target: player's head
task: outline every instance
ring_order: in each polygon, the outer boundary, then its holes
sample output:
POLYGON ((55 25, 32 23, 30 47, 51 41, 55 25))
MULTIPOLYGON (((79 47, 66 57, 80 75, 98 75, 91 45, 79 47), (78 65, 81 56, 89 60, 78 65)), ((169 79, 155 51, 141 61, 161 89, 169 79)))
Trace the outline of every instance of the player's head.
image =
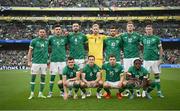
POLYGON ((134 65, 136 69, 140 69, 142 64, 142 63, 141 59, 135 59, 134 61, 134 65))
POLYGON ((110 36, 114 37, 117 33, 117 30, 115 26, 111 26, 110 29, 110 36))
POLYGON ((88 58, 88 64, 91 66, 93 66, 95 62, 95 56, 91 55, 89 55, 88 58))
POLYGON ((146 35, 152 35, 153 33, 153 29, 152 25, 147 25, 145 28, 146 35))
POLYGON ((53 27, 54 29, 54 34, 59 35, 63 34, 62 33, 62 29, 60 25, 58 24, 53 27))
POLYGON ((38 32, 38 36, 42 38, 44 38, 46 35, 46 29, 44 28, 39 28, 38 32))
POLYGON ((92 28, 93 34, 96 34, 94 35, 99 34, 99 25, 97 24, 93 24, 92 28))
POLYGON ((116 59, 115 55, 110 55, 109 58, 109 62, 111 66, 114 66, 116 63, 116 59))
POLYGON ((67 64, 69 68, 73 68, 75 63, 74 58, 72 57, 68 57, 67 60, 67 64))
POLYGON ((127 23, 127 27, 126 27, 128 32, 133 32, 134 28, 134 23, 132 21, 128 21, 127 23))
POLYGON ((78 32, 80 28, 80 25, 77 23, 73 23, 72 28, 74 32, 78 32))

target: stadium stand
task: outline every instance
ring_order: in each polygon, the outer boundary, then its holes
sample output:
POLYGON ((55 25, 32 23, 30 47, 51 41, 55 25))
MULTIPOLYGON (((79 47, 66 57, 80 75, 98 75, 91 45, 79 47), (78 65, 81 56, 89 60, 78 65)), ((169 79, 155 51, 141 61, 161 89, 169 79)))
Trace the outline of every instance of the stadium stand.
POLYGON ((174 6, 178 6, 180 5, 180 1, 178 0, 1 0, 0 3, 1 4, 3 4, 3 6, 19 6, 26 7, 24 6, 31 7, 96 7, 100 6, 109 7, 113 6, 116 7, 157 7, 174 6))
MULTIPOLYGON (((17 40, 26 39, 30 40, 35 37, 36 37, 36 32, 35 34, 37 28, 43 26, 46 27, 48 29, 52 29, 52 23, 41 23, 41 24, 22 22, 24 23, 14 22, 4 22, 0 24, 0 39, 3 40, 17 40)), ((155 30, 154 28, 155 34, 156 34, 163 38, 180 38, 180 24, 177 22, 163 22, 159 21, 161 22, 154 22, 154 25, 153 23, 155 30)), ((121 33, 125 32, 126 28, 126 23, 124 22, 106 22, 105 24, 102 22, 100 22, 100 26, 102 26, 101 32, 105 34, 108 34, 108 28, 113 24, 115 24, 118 28, 120 33, 121 33)), ((86 22, 81 22, 82 26, 82 32, 87 33, 85 34, 91 33, 91 31, 89 27, 92 23, 86 22)), ((146 23, 144 22, 137 22, 135 24, 136 28, 136 32, 137 31, 141 33, 144 33, 144 27, 146 23)), ((71 30, 71 22, 67 22, 66 26, 65 24, 61 26, 65 29, 71 30)), ((50 32, 50 30, 48 31, 50 32)), ((48 33, 50 34, 52 33, 48 33)))

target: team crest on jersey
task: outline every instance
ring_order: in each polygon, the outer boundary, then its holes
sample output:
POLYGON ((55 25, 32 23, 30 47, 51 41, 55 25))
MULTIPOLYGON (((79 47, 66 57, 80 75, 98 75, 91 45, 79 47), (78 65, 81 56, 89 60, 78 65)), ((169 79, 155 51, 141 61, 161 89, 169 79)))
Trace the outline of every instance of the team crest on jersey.
POLYGON ((120 70, 116 68, 115 71, 116 73, 120 70))
POLYGON ((111 70, 109 74, 111 75, 109 76, 111 76, 115 75, 114 74, 113 70, 112 72, 111 70))

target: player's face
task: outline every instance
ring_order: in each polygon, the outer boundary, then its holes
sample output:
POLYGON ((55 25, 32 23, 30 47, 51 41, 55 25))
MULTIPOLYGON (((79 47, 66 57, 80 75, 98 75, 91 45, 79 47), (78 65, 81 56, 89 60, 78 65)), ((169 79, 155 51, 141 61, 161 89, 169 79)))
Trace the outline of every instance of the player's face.
POLYGON ((136 69, 140 69, 141 66, 141 62, 140 61, 136 61, 134 64, 136 68, 136 69))
POLYGON ((109 62, 113 67, 116 63, 116 58, 114 57, 111 57, 109 58, 109 62))
POLYGON ((62 32, 62 31, 61 27, 55 27, 54 32, 56 35, 60 35, 62 32))
POLYGON ((110 29, 110 34, 113 38, 115 36, 117 32, 116 29, 110 29))
POLYGON ((68 60, 67 63, 70 68, 73 68, 75 63, 74 60, 68 60))
POLYGON ((145 31, 147 35, 152 35, 153 33, 153 28, 151 27, 147 27, 146 26, 145 31))
POLYGON ((41 29, 38 31, 38 35, 42 38, 44 38, 46 35, 46 31, 43 29, 41 29))
POLYGON ((95 58, 93 57, 89 57, 88 62, 90 66, 93 66, 95 62, 95 58))
POLYGON ((78 32, 80 28, 79 24, 75 23, 75 25, 74 23, 72 28, 74 32, 78 32))
POLYGON ((134 25, 132 24, 127 24, 127 31, 132 32, 134 29, 134 25))
POLYGON ((98 34, 99 32, 99 27, 93 27, 93 31, 92 29, 93 33, 94 34, 98 34))

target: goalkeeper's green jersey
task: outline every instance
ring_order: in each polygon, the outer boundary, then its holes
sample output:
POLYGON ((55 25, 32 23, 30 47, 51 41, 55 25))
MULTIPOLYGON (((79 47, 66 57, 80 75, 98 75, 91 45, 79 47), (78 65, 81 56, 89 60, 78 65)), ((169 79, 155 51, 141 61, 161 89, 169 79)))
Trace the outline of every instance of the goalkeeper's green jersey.
POLYGON ((71 32, 68 36, 68 42, 70 49, 69 48, 70 53, 70 57, 73 57, 75 59, 84 59, 86 54, 85 53, 85 45, 87 41, 87 37, 82 33, 81 32, 75 33, 76 32, 71 32))
POLYGON ((106 74, 106 78, 105 79, 106 81, 115 82, 120 81, 120 79, 121 73, 122 75, 124 71, 122 66, 121 65, 117 63, 113 66, 110 65, 110 63, 105 63, 107 64, 103 64, 102 69, 105 70, 106 74))
POLYGON ((48 43, 47 39, 38 37, 38 38, 33 39, 30 44, 30 48, 34 49, 32 51, 32 63, 39 64, 47 64, 48 58, 48 43))
POLYGON ((49 38, 49 46, 51 47, 51 51, 50 58, 51 62, 62 62, 66 61, 66 51, 67 37, 63 36, 60 36, 54 35, 50 37, 49 38))

